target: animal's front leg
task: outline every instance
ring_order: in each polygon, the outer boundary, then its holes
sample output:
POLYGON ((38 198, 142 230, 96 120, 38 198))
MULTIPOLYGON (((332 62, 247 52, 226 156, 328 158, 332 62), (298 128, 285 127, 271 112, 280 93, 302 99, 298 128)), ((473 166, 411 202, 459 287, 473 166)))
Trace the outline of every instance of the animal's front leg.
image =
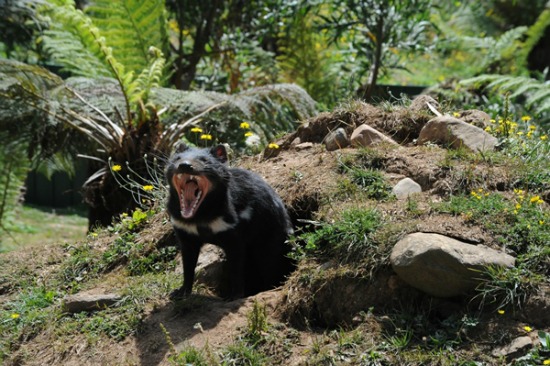
POLYGON ((230 274, 231 296, 232 299, 237 299, 245 296, 245 270, 246 256, 245 243, 237 238, 233 238, 230 242, 225 251, 229 267, 230 274))
POLYGON ((173 292, 170 296, 173 299, 180 298, 191 294, 195 275, 195 270, 202 243, 186 235, 177 235, 180 241, 183 269, 183 285, 178 289, 173 292))

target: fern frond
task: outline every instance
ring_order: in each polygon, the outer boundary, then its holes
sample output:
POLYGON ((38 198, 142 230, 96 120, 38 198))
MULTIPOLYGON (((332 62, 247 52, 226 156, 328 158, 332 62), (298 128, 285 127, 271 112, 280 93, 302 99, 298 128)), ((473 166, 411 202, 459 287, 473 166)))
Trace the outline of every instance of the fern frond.
POLYGON ((516 97, 522 95, 526 96, 526 106, 534 109, 535 113, 541 113, 549 110, 550 100, 550 84, 546 82, 531 78, 518 76, 498 75, 481 75, 481 76, 461 81, 461 85, 474 85, 478 87, 487 83, 487 88, 501 92, 511 92, 511 97, 516 97))
POLYGON ((165 63, 164 57, 161 51, 154 47, 150 47, 149 53, 153 55, 153 57, 150 63, 132 83, 135 89, 131 102, 136 102, 139 100, 147 101, 149 98, 149 94, 154 87, 159 87, 163 74, 165 63))
POLYGON ((526 62, 529 55, 534 47, 538 44, 540 40, 545 34, 546 29, 550 26, 550 9, 547 5, 547 7, 539 16, 533 25, 532 24, 526 32, 527 39, 525 40, 521 49, 522 57, 526 62))
POLYGON ((165 6, 162 0, 143 1, 139 0, 95 0, 86 8, 86 12, 108 40, 114 55, 118 61, 125 65, 126 69, 137 74, 147 67, 154 58, 148 53, 151 46, 162 48, 166 42, 166 33, 165 29, 166 21, 164 14, 165 6))

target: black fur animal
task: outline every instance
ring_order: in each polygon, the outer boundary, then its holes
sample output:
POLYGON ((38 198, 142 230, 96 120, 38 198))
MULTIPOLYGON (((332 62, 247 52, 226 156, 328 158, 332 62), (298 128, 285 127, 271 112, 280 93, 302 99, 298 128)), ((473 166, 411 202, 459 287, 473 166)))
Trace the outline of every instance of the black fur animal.
POLYGON ((170 187, 167 208, 182 251, 184 275, 184 282, 181 288, 173 293, 172 297, 188 296, 192 291, 195 270, 201 246, 205 243, 215 244, 225 250, 230 272, 231 298, 237 298, 249 295, 278 286, 293 267, 287 255, 288 249, 286 241, 292 229, 289 217, 281 200, 272 188, 256 174, 244 169, 231 168, 226 165, 227 155, 225 147, 221 145, 209 149, 191 148, 181 144, 169 161, 166 171, 166 177, 170 187))

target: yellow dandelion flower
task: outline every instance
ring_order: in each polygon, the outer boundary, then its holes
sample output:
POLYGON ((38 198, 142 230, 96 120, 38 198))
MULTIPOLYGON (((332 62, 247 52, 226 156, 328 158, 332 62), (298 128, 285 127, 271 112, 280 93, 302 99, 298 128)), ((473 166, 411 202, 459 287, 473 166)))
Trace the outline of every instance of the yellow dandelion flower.
POLYGON ((273 149, 279 149, 279 145, 275 143, 270 143, 268 146, 268 148, 273 149))
POLYGON ((20 314, 16 313, 12 313, 11 316, 12 319, 16 319, 20 318, 20 314))
POLYGON ((517 203, 515 206, 516 211, 517 210, 521 209, 521 204, 517 203))
POLYGON ((94 238, 97 238, 98 237, 98 233, 94 232, 92 234, 91 232, 91 236, 94 238))
POLYGON ((543 203, 543 200, 539 197, 541 196, 536 195, 536 196, 531 197, 530 202, 535 204, 539 204, 543 203))
POLYGON ((113 165, 111 169, 113 170, 111 171, 117 172, 122 170, 122 167, 121 166, 117 164, 118 165, 113 165))
POLYGON ((500 309, 496 312, 498 312, 498 314, 502 315, 506 312, 502 309, 500 309))
POLYGON ((529 130, 536 130, 536 126, 532 125, 529 125, 529 130))
POLYGON ((531 332, 533 329, 529 326, 524 326, 523 329, 527 332, 531 332))
POLYGON ((523 122, 527 122, 531 120, 531 117, 529 116, 522 116, 521 119, 523 122))
POLYGON ((244 136, 246 137, 250 137, 254 135, 253 132, 249 131, 245 133, 244 136))
POLYGON ((544 141, 548 139, 548 136, 546 135, 542 135, 541 137, 540 135, 540 140, 544 141))
POLYGON ((460 117, 460 113, 457 112, 453 112, 453 116, 456 117, 460 117))
POLYGON ((190 130, 190 131, 194 133, 201 133, 204 131, 199 127, 195 127, 190 130))
POLYGON ((544 225, 545 221, 543 220, 539 220, 539 225, 544 225))
POLYGON ((491 126, 487 126, 484 130, 487 132, 491 132, 492 130, 491 126))
POLYGON ((212 140, 212 136, 209 134, 202 134, 200 137, 201 140, 212 140))
POLYGON ((543 365, 550 365, 550 359, 546 359, 543 361, 543 365))
POLYGON ((496 123, 495 119, 490 119, 490 123, 494 124, 495 123, 496 123))
POLYGON ((524 133, 522 131, 518 131, 517 134, 518 136, 522 136, 524 133))
POLYGON ((243 129, 248 129, 250 128, 250 124, 247 122, 243 122, 240 124, 240 128, 243 129))
POLYGON ((146 185, 141 188, 145 191, 150 191, 154 189, 153 185, 146 185))

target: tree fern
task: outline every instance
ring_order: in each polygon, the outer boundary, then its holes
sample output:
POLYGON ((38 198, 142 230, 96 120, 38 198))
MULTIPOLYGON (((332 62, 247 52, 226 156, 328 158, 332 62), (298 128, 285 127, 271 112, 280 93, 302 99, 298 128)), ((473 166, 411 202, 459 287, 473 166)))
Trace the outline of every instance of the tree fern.
POLYGON ((10 227, 13 223, 13 211, 22 195, 22 190, 26 176, 30 167, 30 163, 26 156, 26 147, 24 143, 22 144, 20 140, 14 140, 4 131, 0 133, 0 141, 3 146, 0 152, 0 170, 3 174, 0 174, 0 252, 2 249, 2 236, 9 233, 11 229, 10 227))
POLYGON ((472 85, 479 86, 486 85, 488 89, 502 93, 511 93, 510 97, 516 97, 520 95, 524 95, 526 99, 526 106, 533 109, 536 114, 538 114, 550 111, 550 86, 549 82, 541 81, 531 78, 519 76, 497 75, 483 75, 462 81, 461 84, 466 85, 472 85))

